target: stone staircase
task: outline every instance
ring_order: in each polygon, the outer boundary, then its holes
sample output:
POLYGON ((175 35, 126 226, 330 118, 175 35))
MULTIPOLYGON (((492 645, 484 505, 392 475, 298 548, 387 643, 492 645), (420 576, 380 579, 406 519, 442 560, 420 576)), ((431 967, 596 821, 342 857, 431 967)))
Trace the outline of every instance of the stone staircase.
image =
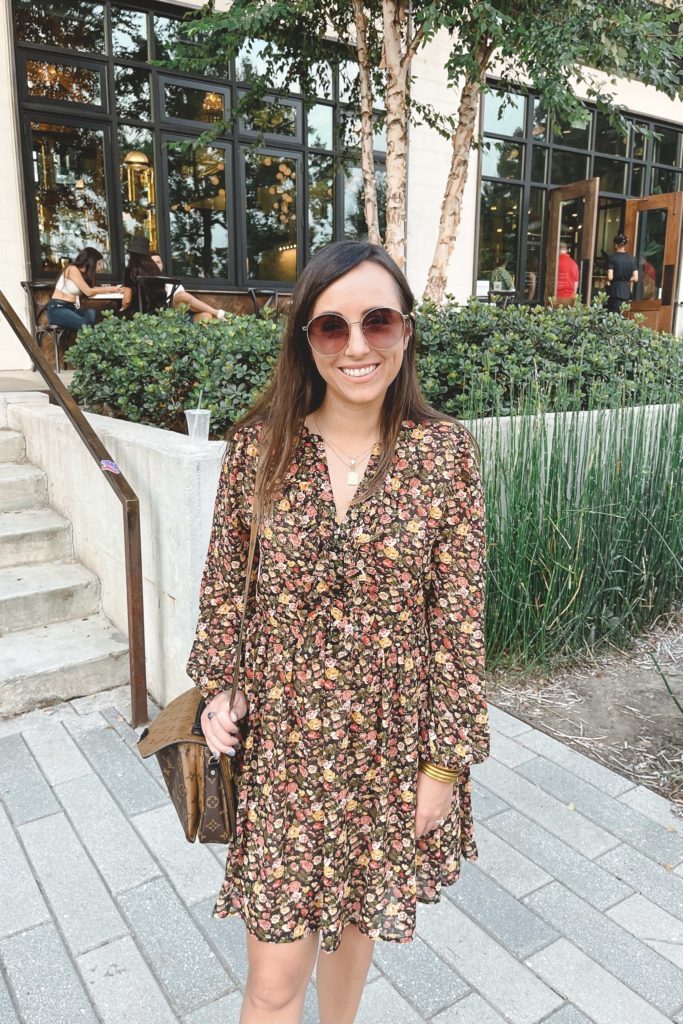
POLYGON ((101 612, 99 579, 74 559, 71 524, 49 507, 46 472, 26 462, 23 434, 0 429, 0 717, 17 714, 38 707, 128 683, 129 673, 127 640, 101 612))

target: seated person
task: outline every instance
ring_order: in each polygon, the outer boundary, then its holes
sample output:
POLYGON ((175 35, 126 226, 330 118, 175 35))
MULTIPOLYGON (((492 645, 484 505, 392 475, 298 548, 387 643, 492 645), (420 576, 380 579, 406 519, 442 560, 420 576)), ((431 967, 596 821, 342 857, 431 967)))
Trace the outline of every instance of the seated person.
MULTIPOLYGON (((221 319, 225 318, 225 311, 211 306, 196 297, 187 291, 182 284, 176 285, 174 290, 174 285, 167 283, 165 287, 168 298, 172 295, 173 308, 177 308, 182 305, 188 306, 193 320, 197 322, 204 320, 221 319)), ((164 266, 162 258, 158 252, 151 252, 150 257, 157 267, 160 273, 164 274, 164 266)))
POLYGON ((159 269, 149 254, 149 241, 145 236, 139 235, 133 238, 128 247, 128 262, 124 270, 122 314, 129 317, 138 312, 149 313, 167 307, 166 292, 162 282, 145 280, 142 291, 142 308, 140 304, 138 282, 140 278, 153 278, 159 276, 159 269))
POLYGON ((102 259, 102 253, 93 247, 86 247, 70 262, 59 277, 47 306, 48 324, 77 331, 85 324, 95 324, 96 311, 92 309, 83 310, 80 306, 80 300, 83 295, 91 297, 104 293, 111 294, 119 290, 111 285, 95 286, 96 274, 102 259))

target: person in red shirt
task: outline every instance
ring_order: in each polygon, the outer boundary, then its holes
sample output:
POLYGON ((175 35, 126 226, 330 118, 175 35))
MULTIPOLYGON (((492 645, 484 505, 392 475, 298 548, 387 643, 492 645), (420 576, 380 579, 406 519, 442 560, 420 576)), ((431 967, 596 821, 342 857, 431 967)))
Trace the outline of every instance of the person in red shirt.
POLYGON ((567 243, 560 243, 558 260, 556 298, 564 304, 573 301, 577 293, 579 280, 579 267, 575 260, 569 255, 567 243))

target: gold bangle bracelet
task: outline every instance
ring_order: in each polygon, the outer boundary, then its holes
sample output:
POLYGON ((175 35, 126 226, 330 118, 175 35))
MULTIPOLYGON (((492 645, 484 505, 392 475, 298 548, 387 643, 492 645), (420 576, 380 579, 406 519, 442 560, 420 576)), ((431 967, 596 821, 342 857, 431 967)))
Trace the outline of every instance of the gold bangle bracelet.
POLYGON ((429 762, 423 761, 419 761, 418 770, 429 777, 439 781, 452 783, 456 781, 459 773, 443 767, 435 765, 429 762))

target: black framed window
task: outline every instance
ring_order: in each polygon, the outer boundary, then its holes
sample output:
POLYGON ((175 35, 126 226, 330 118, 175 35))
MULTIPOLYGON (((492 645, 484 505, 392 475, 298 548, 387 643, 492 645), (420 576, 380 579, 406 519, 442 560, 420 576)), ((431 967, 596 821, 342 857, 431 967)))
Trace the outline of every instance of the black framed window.
MULTIPOLYGON (((178 40, 186 37, 183 10, 156 0, 13 0, 24 165, 34 277, 56 275, 77 250, 90 243, 103 251, 105 268, 114 280, 121 280, 129 241, 142 233, 161 254, 167 269, 197 285, 223 287, 293 283, 308 258, 329 240, 366 235, 356 121, 347 106, 351 70, 331 46, 330 60, 313 69, 316 102, 307 110, 297 80, 288 81, 286 65, 259 107, 207 147, 188 148, 208 126, 221 121, 249 87, 249 77, 263 68, 263 44, 256 39, 245 46, 234 62, 217 60, 197 75, 157 66, 155 62, 173 56, 178 40)), ((386 184, 383 165, 386 146, 383 130, 374 133, 381 225, 386 184)))
POLYGON ((544 284, 547 205, 549 188, 597 176, 601 178, 594 274, 594 287, 604 287, 606 266, 605 253, 611 251, 613 235, 623 229, 623 215, 626 198, 683 190, 683 129, 648 119, 632 117, 628 137, 624 138, 599 111, 586 104, 586 117, 554 127, 539 97, 516 92, 504 93, 493 88, 482 97, 482 125, 480 210, 477 253, 475 267, 475 290, 479 293, 490 287, 515 289, 518 299, 535 302, 542 299, 544 284), (655 134, 646 139, 643 130, 655 134))

